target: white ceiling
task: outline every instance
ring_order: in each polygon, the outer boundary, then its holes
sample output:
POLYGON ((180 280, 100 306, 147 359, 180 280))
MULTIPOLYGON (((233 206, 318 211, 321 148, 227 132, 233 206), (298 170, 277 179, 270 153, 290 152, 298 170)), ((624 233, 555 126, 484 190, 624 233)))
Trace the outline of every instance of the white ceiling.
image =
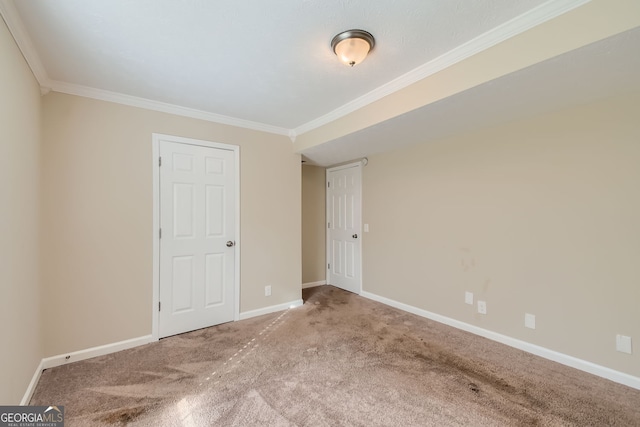
MULTIPOLYGON (((336 113, 374 94, 401 88, 397 83, 445 57, 461 59, 460 51, 477 52, 581 4, 588 0, 193 0, 0 0, 0 9, 40 83, 45 88, 152 108, 295 137, 319 124, 337 117, 336 113), (342 65, 331 51, 330 42, 335 33, 352 28, 366 29, 376 37, 376 46, 369 58, 353 69, 342 65)), ((302 153, 317 164, 328 165, 396 147, 390 135, 402 135, 405 143, 413 142, 417 134, 427 138, 449 134, 454 129, 449 114, 455 110, 455 129, 465 129, 534 111, 540 111, 610 89, 591 90, 593 84, 578 85, 572 92, 563 89, 577 74, 588 83, 591 75, 577 65, 602 52, 595 47, 572 59, 572 53, 505 77, 357 133, 307 150, 302 153), (565 98, 533 89, 545 81, 558 82, 546 87, 559 89, 565 98), (488 100, 493 108, 474 110, 488 100)), ((600 82, 613 69, 600 69, 598 60, 589 62, 598 68, 592 77, 600 82)), ((630 55, 638 44, 637 38, 620 42, 630 55)))
POLYGON ((424 143, 448 136, 582 104, 602 98, 633 93, 640 94, 640 27, 586 46, 491 81, 450 97, 346 136, 309 149, 304 151, 304 158, 311 164, 326 166, 364 157, 417 143, 424 143))
POLYGON ((270 0, 134 0, 25 0, 13 2, 32 41, 49 79, 162 102, 287 129, 294 129, 317 118, 508 21, 542 4, 546 0, 270 0), (361 28, 374 34, 377 44, 370 57, 362 64, 351 69, 338 62, 329 45, 335 34, 352 28, 361 28))

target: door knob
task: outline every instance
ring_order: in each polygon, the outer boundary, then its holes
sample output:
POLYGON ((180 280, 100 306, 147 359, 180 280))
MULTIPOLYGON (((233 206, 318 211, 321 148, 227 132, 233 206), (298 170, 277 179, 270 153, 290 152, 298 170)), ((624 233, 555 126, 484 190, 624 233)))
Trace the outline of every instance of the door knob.
POLYGON ((357 239, 358 237, 358 235, 357 234, 353 234, 352 237, 352 238, 357 239))
POLYGON ((227 241, 226 244, 227 247, 231 247, 234 246, 234 242, 232 241, 227 241))

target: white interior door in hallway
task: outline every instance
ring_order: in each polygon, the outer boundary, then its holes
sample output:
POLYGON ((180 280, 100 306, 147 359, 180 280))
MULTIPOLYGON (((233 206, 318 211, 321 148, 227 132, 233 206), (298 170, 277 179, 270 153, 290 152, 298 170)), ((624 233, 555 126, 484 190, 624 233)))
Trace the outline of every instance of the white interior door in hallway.
POLYGON ((173 137, 159 139, 159 215, 159 258, 160 262, 159 283, 159 309, 158 332, 160 338, 234 320, 236 308, 236 217, 236 203, 237 191, 235 150, 199 145, 197 141, 173 137))
POLYGON ((327 283, 358 294, 361 292, 361 177, 362 163, 356 163, 339 167, 327 169, 327 254, 328 266, 327 283))

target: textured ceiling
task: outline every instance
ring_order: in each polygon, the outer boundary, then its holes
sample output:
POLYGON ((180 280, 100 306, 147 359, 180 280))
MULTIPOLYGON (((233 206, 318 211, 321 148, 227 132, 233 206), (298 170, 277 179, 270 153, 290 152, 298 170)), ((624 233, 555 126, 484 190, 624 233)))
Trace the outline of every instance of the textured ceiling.
MULTIPOLYGON (((117 102, 295 137, 328 123, 532 27, 591 1, 581 0, 244 0, 0 0, 0 11, 43 88, 117 102), (353 69, 342 65, 331 51, 330 42, 335 33, 352 28, 365 29, 376 36, 376 46, 369 58, 353 69)), ((311 163, 328 166, 406 145, 430 140, 631 91, 640 92, 639 28, 618 35, 525 68, 364 129, 305 149, 300 153, 311 163)))
POLYGON ((336 140, 306 150, 302 153, 309 164, 327 166, 418 143, 424 143, 457 134, 578 105, 602 98, 633 93, 640 94, 640 57, 637 53, 640 45, 640 27, 639 27, 534 65, 405 114, 336 140))
POLYGON ((285 129, 294 129, 322 116, 542 4, 546 0, 269 0, 213 0, 25 0, 14 2, 48 78, 55 82, 92 88, 161 102, 285 129), (351 28, 360 28, 373 33, 377 40, 376 48, 365 62, 351 69, 338 62, 328 44, 336 33, 351 28))

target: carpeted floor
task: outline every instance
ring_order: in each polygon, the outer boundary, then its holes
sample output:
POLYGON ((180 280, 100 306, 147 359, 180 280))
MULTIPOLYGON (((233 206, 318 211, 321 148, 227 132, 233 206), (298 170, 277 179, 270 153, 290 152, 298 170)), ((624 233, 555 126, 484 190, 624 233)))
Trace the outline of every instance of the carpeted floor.
POLYGON ((65 405, 66 426, 128 425, 157 426, 503 426, 533 425, 556 426, 640 426, 640 391, 635 390, 366 299, 330 286, 304 290, 305 305, 288 311, 191 332, 122 352, 45 370, 30 403, 34 405, 65 405))

